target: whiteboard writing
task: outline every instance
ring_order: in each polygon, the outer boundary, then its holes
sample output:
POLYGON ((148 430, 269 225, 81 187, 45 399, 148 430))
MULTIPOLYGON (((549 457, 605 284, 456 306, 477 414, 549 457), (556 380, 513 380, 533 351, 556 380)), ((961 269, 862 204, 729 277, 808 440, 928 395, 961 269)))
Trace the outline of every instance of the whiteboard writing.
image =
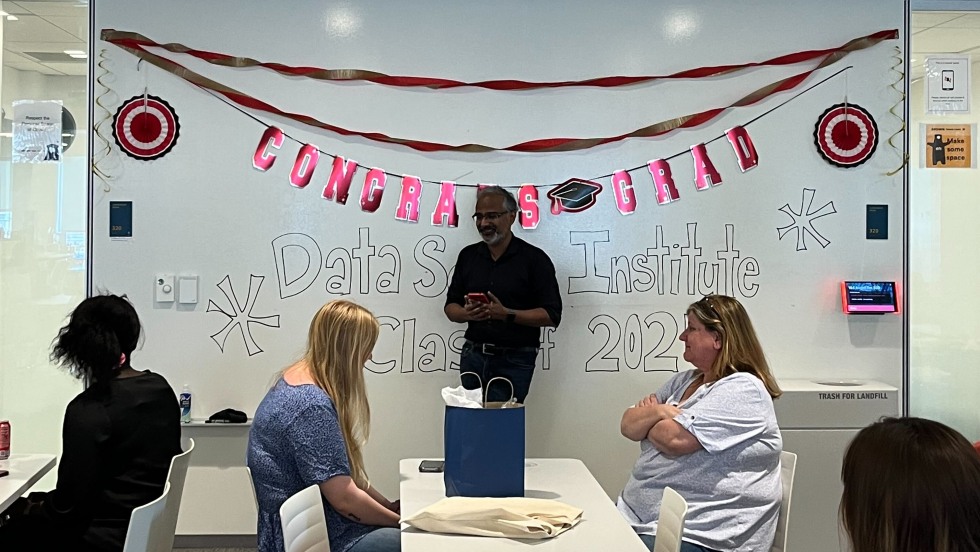
MULTIPOLYGON (((450 370, 459 370, 458 359, 465 339, 463 329, 452 330, 448 333, 428 330, 424 327, 425 322, 415 318, 400 320, 395 317, 380 314, 377 318, 381 326, 381 330, 373 358, 367 362, 366 368, 376 374, 395 373, 399 374, 443 372, 450 370), (395 351, 386 357, 381 351, 395 351)), ((537 368, 549 371, 551 363, 551 352, 556 346, 553 327, 544 329, 537 359, 537 368)))
POLYGON ((735 225, 725 224, 725 245, 712 256, 699 245, 696 222, 688 222, 686 226, 686 234, 683 241, 665 241, 663 225, 656 225, 650 238, 651 245, 644 250, 630 254, 600 257, 596 244, 610 243, 610 231, 571 231, 569 243, 580 248, 586 274, 568 277, 567 294, 585 293, 624 294, 652 292, 659 295, 684 293, 693 296, 698 295, 719 294, 751 298, 758 293, 760 285, 756 280, 760 275, 759 262, 753 257, 743 257, 735 245, 735 225), (609 266, 608 274, 600 274, 600 266, 609 266))
MULTIPOLYGON (((655 225, 650 246, 640 252, 601 254, 599 245, 611 243, 610 231, 569 231, 569 244, 577 253, 585 270, 568 277, 566 293, 636 294, 645 293, 695 296, 699 295, 720 294, 751 298, 759 292, 760 265, 756 258, 742 255, 735 242, 735 225, 726 223, 724 247, 713 251, 700 247, 697 222, 686 223, 684 239, 675 242, 665 241, 663 225, 655 225)), ((357 236, 357 246, 333 247, 325 256, 317 240, 307 234, 293 233, 280 235, 272 241, 280 297, 284 299, 303 293, 324 275, 322 289, 333 295, 349 295, 396 294, 402 291, 403 262, 400 251, 394 244, 372 241, 370 227, 360 227, 357 236)), ((448 287, 454 253, 448 253, 446 239, 440 235, 427 235, 412 245, 412 260, 421 274, 412 281, 412 290, 421 297, 430 298, 442 296, 448 287)))
POLYGON ((627 317, 625 325, 621 325, 617 319, 607 314, 598 315, 589 322, 588 329, 593 334, 603 333, 605 340, 599 351, 592 355, 585 364, 585 372, 607 371, 618 372, 622 364, 633 371, 643 365, 643 371, 677 371, 677 357, 666 354, 678 337, 679 324, 671 313, 659 311, 646 315, 641 322, 638 314, 632 314, 627 317))

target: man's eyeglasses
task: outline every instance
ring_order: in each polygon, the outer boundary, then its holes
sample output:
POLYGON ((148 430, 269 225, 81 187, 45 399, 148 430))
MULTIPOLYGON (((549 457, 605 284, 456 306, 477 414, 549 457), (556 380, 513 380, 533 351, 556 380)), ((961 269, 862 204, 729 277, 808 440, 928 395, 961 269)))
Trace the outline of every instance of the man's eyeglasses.
POLYGON ((472 215, 472 219, 476 222, 480 222, 481 220, 485 220, 489 222, 494 222, 504 215, 508 214, 508 212, 496 212, 476 213, 472 215))

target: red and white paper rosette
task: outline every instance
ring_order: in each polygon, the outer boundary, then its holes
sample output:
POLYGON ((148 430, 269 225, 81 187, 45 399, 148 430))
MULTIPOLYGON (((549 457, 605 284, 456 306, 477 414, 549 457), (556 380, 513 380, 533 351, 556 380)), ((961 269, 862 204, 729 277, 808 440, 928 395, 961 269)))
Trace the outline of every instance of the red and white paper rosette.
POLYGON ((115 114, 113 124, 113 135, 120 148, 130 156, 137 159, 148 160, 156 159, 168 153, 175 146, 179 133, 179 125, 177 116, 172 107, 165 101, 158 97, 150 95, 140 95, 132 98, 123 103, 115 114))
POLYGON ((819 117, 814 132, 814 139, 818 151, 825 160, 834 165, 845 168, 855 167, 863 163, 873 155, 878 143, 878 131, 876 123, 869 112, 856 104, 844 103, 832 106, 819 117))

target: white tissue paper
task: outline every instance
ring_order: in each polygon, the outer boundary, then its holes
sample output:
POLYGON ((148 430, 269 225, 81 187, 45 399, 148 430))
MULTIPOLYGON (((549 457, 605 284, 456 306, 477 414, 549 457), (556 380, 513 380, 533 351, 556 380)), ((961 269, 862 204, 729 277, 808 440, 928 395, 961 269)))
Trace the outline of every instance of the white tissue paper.
POLYGON ((443 388, 441 392, 446 405, 451 406, 469 408, 482 408, 482 389, 478 388, 470 390, 460 386, 455 388, 447 387, 443 388))

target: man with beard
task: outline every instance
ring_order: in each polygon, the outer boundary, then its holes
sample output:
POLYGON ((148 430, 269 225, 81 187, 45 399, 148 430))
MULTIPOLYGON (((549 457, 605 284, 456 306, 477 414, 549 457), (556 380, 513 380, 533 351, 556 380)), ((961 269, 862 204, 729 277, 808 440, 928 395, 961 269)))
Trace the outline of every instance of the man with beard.
MULTIPOLYGON (((483 384, 485 394, 488 382, 495 377, 504 377, 514 385, 514 399, 523 404, 528 393, 540 343, 540 327, 557 327, 561 318, 562 304, 553 263, 545 252, 513 235, 511 228, 517 218, 518 206, 513 194, 500 187, 490 186, 478 191, 474 220, 483 241, 464 247, 459 254, 448 290, 445 312, 450 321, 468 324, 460 359, 461 383, 471 390, 483 384), (475 372, 482 382, 462 373, 475 372)), ((511 398, 511 388, 502 382, 497 382, 488 389, 487 401, 505 401, 511 398)))

